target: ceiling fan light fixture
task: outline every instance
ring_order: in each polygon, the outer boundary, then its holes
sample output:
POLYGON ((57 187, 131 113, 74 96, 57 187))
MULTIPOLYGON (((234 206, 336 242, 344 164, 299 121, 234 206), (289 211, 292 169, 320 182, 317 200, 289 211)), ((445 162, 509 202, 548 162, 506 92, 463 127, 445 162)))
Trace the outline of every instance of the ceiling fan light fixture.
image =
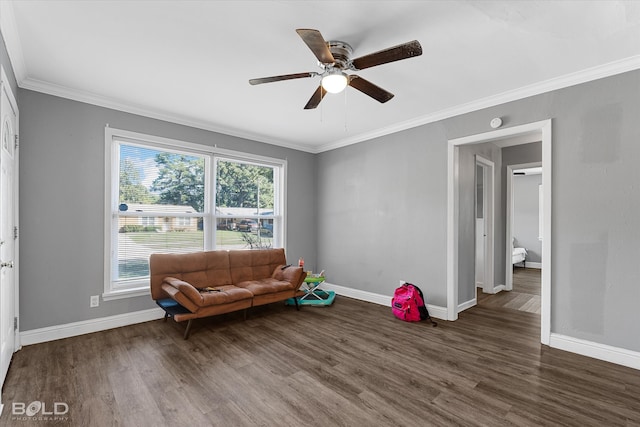
POLYGON ((340 71, 335 70, 331 72, 323 77, 321 83, 323 89, 329 93, 340 93, 346 88, 348 81, 346 74, 340 71))
POLYGON ((393 94, 355 74, 348 74, 344 71, 358 71, 376 66, 406 59, 422 55, 422 47, 417 40, 395 46, 353 59, 352 58, 353 49, 347 42, 334 40, 326 41, 318 30, 301 28, 295 30, 317 59, 317 64, 323 72, 307 72, 259 78, 248 80, 251 85, 305 78, 315 78, 320 77, 320 83, 307 103, 304 107, 305 110, 315 109, 327 93, 339 94, 349 85, 353 88, 381 103, 385 103, 394 97, 393 94))

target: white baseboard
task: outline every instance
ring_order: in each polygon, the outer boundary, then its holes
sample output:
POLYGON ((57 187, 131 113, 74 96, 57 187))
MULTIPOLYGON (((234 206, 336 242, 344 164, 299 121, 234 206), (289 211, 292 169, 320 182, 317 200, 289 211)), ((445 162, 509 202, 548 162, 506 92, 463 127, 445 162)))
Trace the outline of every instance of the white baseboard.
POLYGON ((477 300, 478 299, 474 298, 470 300, 459 304, 457 309, 459 313, 476 305, 477 305, 477 300))
MULTIPOLYGON (((461 311, 465 309, 469 308, 477 303, 477 299, 473 299, 463 303, 458 306, 458 311, 461 311), (469 305, 473 300, 474 304, 470 305, 469 305), (461 310, 461 307, 465 307, 463 308, 461 310)), ((495 286, 494 287, 488 294, 496 294, 502 291, 506 290, 506 286, 504 284, 500 284, 495 286)), ((476 292, 478 293, 479 292, 484 293, 484 289, 483 286, 477 286, 476 292)))
POLYGON ((506 290, 506 286, 504 284, 500 284, 500 285, 495 286, 493 290, 493 294, 496 294, 502 291, 506 290))
MULTIPOLYGON (((392 296, 383 295, 365 291, 350 288, 325 282, 322 286, 322 289, 335 291, 336 294, 364 301, 386 306, 391 307, 392 296)), ((431 317, 444 320, 447 320, 447 309, 444 307, 427 304, 427 308, 431 317)))
POLYGON ((525 265, 526 267, 527 268, 542 269, 542 263, 538 262, 534 262, 526 261, 525 265))
MULTIPOLYGON (((160 319, 164 316, 164 311, 159 308, 152 309, 101 318, 19 332, 20 345, 29 345, 91 333, 153 320, 160 319)), ((333 290, 337 294, 390 307, 392 297, 359 290, 332 284, 324 283, 322 288, 326 290, 333 290)), ((427 304, 427 308, 431 316, 438 319, 446 319, 447 312, 446 308, 427 304)))
POLYGON ((159 319, 164 317, 164 312, 160 307, 146 310, 123 314, 72 323, 42 328, 24 331, 20 331, 20 339, 21 345, 30 345, 60 339, 91 333, 144 322, 159 319))
POLYGON ((597 359, 640 370, 640 352, 633 351, 598 343, 559 334, 551 333, 550 338, 550 346, 559 349, 597 359))

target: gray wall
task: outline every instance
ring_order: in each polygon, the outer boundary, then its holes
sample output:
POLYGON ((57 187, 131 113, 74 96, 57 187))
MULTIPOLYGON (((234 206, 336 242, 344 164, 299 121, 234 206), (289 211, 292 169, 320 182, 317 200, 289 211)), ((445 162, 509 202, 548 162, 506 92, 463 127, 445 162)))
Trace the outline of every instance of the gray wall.
POLYGON ((542 174, 534 174, 536 175, 514 176, 513 181, 513 222, 514 226, 513 231, 513 235, 516 240, 516 246, 526 248, 527 252, 526 262, 532 262, 541 263, 541 242, 539 238, 539 186, 542 182, 542 174))
POLYGON ((634 71, 493 107, 318 155, 319 210, 318 261, 327 270, 330 282, 362 290, 391 296, 399 278, 414 281, 423 288, 429 303, 446 306, 446 288, 447 140, 488 131, 491 118, 502 117, 506 127, 552 118, 553 122, 552 242, 551 325, 552 332, 640 352, 640 336, 637 332, 640 316, 636 306, 640 298, 640 266, 636 261, 640 253, 640 197, 637 187, 640 177, 640 143, 640 71, 634 71))
POLYGON ((446 226, 447 162, 446 134, 441 123, 408 130, 374 140, 323 153, 318 155, 318 269, 326 269, 328 282, 380 294, 391 296, 400 279, 414 283, 423 289, 428 303, 446 306, 446 226))
POLYGON ((104 283, 104 151, 104 127, 108 122, 111 127, 186 141, 288 160, 287 181, 287 256, 292 262, 302 255, 307 259, 316 259, 315 202, 315 160, 312 154, 187 127, 26 90, 19 89, 21 139, 20 166, 20 214, 21 234, 20 253, 21 265, 20 302, 21 330, 28 330, 130 312, 156 307, 149 296, 101 302, 99 308, 89 308, 90 295, 102 294, 104 283))
POLYGON ((506 192, 506 170, 507 166, 521 164, 540 162, 542 161, 542 142, 534 142, 525 144, 510 146, 502 149, 503 169, 502 167, 503 187, 502 191, 506 192))

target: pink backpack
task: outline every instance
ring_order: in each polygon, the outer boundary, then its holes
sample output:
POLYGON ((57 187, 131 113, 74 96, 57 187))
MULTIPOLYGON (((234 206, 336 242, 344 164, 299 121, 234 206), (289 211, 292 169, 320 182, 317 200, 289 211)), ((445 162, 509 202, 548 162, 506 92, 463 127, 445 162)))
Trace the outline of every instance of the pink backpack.
POLYGON ((415 322, 423 320, 428 320, 434 327, 437 326, 437 322, 432 321, 425 304, 423 295, 420 289, 416 286, 410 283, 406 283, 395 290, 392 302, 392 312, 399 319, 410 322, 415 322))

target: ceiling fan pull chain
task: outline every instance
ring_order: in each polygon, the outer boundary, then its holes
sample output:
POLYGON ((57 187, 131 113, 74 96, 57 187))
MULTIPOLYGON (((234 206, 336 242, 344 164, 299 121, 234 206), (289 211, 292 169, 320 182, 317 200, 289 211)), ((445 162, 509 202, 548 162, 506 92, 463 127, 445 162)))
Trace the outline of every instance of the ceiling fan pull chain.
POLYGON ((347 98, 347 92, 345 89, 344 94, 344 130, 346 134, 348 132, 347 123, 348 114, 347 109, 348 105, 347 98))

